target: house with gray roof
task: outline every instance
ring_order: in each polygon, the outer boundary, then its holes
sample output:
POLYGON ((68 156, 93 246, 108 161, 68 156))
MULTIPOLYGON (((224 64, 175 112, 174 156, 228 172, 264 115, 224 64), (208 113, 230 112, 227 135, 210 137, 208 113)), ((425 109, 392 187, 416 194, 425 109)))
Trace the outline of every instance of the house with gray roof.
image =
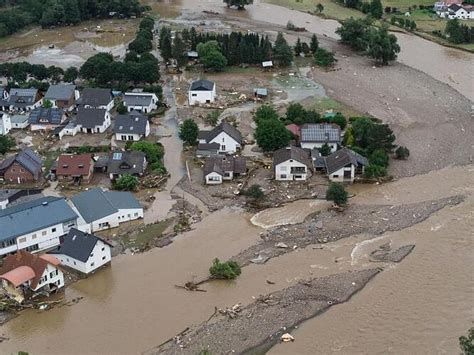
POLYGON ((223 120, 220 124, 213 129, 209 131, 200 131, 198 135, 198 150, 203 151, 209 148, 212 149, 210 144, 219 144, 218 153, 223 154, 234 154, 242 148, 243 142, 242 136, 240 132, 232 125, 228 121, 223 120))
POLYGON ((89 274, 101 267, 111 262, 111 248, 113 245, 107 240, 92 234, 87 233, 74 228, 72 228, 67 235, 63 237, 63 243, 57 248, 49 253, 52 254, 61 261, 61 265, 69 267, 78 271, 84 274, 89 274))
POLYGON ((108 111, 112 110, 114 106, 114 101, 111 89, 93 88, 85 88, 81 93, 80 98, 76 102, 78 108, 89 108, 104 109, 108 111))
POLYGON ((12 129, 23 129, 28 127, 29 123, 29 116, 25 114, 12 114, 10 118, 12 129))
POLYGON ((142 113, 149 113, 152 111, 157 109, 158 97, 153 93, 142 92, 140 93, 130 92, 124 94, 123 99, 123 103, 126 108, 128 112, 136 111, 142 113))
POLYGON ((18 184, 29 183, 33 183, 39 181, 42 175, 42 159, 33 151, 29 148, 25 148, 24 150, 6 159, 0 163, 0 175, 5 181, 18 184))
POLYGON ((275 151, 273 155, 273 165, 275 180, 280 181, 305 181, 310 177, 313 171, 313 164, 310 150, 305 149, 294 146, 288 146, 275 151))
POLYGON ((111 123, 111 116, 109 112, 104 109, 86 108, 80 108, 78 110, 75 122, 80 132, 92 134, 97 133, 103 133, 110 127, 111 123))
POLYGON ((63 109, 57 108, 49 108, 39 107, 30 112, 29 117, 29 122, 31 131, 51 131, 60 126, 67 119, 66 115, 63 109))
POLYGON ((210 103, 214 102, 216 98, 216 84, 211 81, 202 79, 192 82, 188 91, 188 99, 189 105, 201 104, 210 103))
POLYGON ((78 228, 79 221, 79 217, 73 209, 68 204, 64 198, 48 196, 20 204, 0 210, 0 256, 12 253, 22 249, 31 252, 36 252, 53 248, 60 244, 60 237, 68 233, 71 228, 78 228))
POLYGON ((39 92, 37 89, 33 88, 26 89, 12 88, 10 91, 8 99, 2 103, 3 109, 11 111, 24 112, 31 111, 36 108, 40 107, 43 101, 39 92))
POLYGON ((114 127, 115 139, 118 141, 138 141, 143 138, 148 136, 150 133, 150 126, 148 118, 137 112, 133 112, 123 115, 119 115, 115 118, 114 127))
POLYGON ((325 123, 321 123, 319 124, 304 124, 300 129, 300 140, 301 148, 308 149, 320 148, 326 144, 331 148, 331 152, 335 152, 338 146, 341 142, 341 130, 339 126, 335 124, 325 123))
POLYGON ((138 151, 112 151, 109 155, 108 160, 103 164, 105 165, 103 170, 109 174, 109 178, 113 181, 125 174, 127 174, 138 177, 143 176, 147 167, 147 162, 145 153, 138 151))
POLYGON ((205 184, 211 185, 218 184, 222 184, 223 181, 229 181, 235 178, 246 174, 247 171, 245 158, 241 157, 225 156, 216 156, 208 157, 205 161, 203 173, 205 184))
POLYGON ((48 89, 43 99, 44 101, 47 100, 52 103, 53 107, 62 109, 66 111, 69 111, 73 109, 77 98, 80 96, 74 84, 58 84, 56 85, 51 85, 48 89))
POLYGON ((111 228, 118 227, 120 223, 143 218, 143 208, 131 192, 117 191, 107 191, 100 188, 94 188, 87 191, 82 192, 72 197, 71 201, 81 216, 90 227, 91 232, 98 231, 111 228))
POLYGON ((369 165, 367 158, 347 148, 343 148, 331 154, 325 158, 326 172, 330 180, 336 182, 353 182, 357 175, 362 175, 364 172, 364 168, 369 165))

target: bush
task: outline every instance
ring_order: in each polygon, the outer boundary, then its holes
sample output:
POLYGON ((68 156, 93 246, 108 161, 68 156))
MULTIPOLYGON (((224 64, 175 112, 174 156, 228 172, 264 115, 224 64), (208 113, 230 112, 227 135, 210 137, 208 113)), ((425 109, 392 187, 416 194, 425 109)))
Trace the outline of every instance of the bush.
POLYGON ((334 117, 330 118, 329 122, 332 123, 337 124, 343 131, 347 124, 346 118, 340 113, 337 113, 334 117))
POLYGON ((234 279, 238 277, 241 273, 241 269, 239 265, 234 261, 220 262, 219 258, 215 258, 212 265, 209 270, 210 274, 213 279, 234 279))
POLYGON ((370 156, 369 161, 371 165, 375 165, 387 168, 389 164, 389 157, 385 151, 381 149, 376 149, 370 156))
POLYGON ((130 148, 131 150, 138 151, 145 153, 147 159, 150 164, 152 164, 156 162, 160 162, 164 155, 164 149, 162 145, 160 144, 156 144, 151 142, 143 141, 139 141, 133 143, 130 148))
POLYGON ((383 177, 387 175, 387 171, 385 167, 377 165, 372 164, 368 164, 370 165, 366 167, 364 172, 364 176, 367 178, 376 178, 383 177))
POLYGON ((254 199, 255 200, 259 200, 263 198, 264 197, 264 193, 260 185, 256 184, 251 186, 245 191, 245 195, 254 199))
POLYGON ((399 146, 395 151, 395 152, 396 159, 399 159, 404 160, 408 158, 410 154, 410 153, 409 149, 403 146, 399 146))
POLYGON ((295 30, 296 28, 296 26, 290 21, 288 21, 286 27, 286 29, 291 30, 295 30))
POLYGON ((468 336, 463 336, 459 337, 459 345, 464 355, 470 355, 474 354, 474 327, 470 328, 468 332, 468 336))
POLYGON ((205 120, 206 123, 213 126, 216 126, 220 115, 220 111, 218 110, 213 110, 213 111, 207 114, 204 120, 205 120))
POLYGON ((139 182, 138 178, 129 174, 124 174, 119 178, 115 181, 114 186, 115 189, 125 191, 134 191, 138 185, 139 182))
POLYGON ((197 124, 191 119, 186 119, 183 123, 179 128, 179 138, 189 145, 196 145, 199 131, 197 124))
POLYGON ((343 185, 339 183, 331 183, 328 189, 326 194, 326 198, 328 201, 332 201, 337 205, 343 205, 347 203, 348 195, 346 191, 345 190, 343 185))
POLYGON ((14 147, 15 147, 15 141, 11 138, 7 136, 3 135, 1 135, 0 138, 0 154, 4 154, 14 147))
POLYGON ((331 152, 331 148, 326 142, 322 147, 318 149, 322 157, 323 156, 328 156, 331 152))
POLYGON ((116 109, 118 114, 126 114, 127 112, 127 108, 124 104, 123 102, 120 102, 116 109))
POLYGON ((167 170, 161 161, 159 161, 151 164, 150 167, 153 172, 154 173, 160 175, 165 175, 167 172, 167 170))
POLYGON ((331 66, 337 61, 334 56, 334 53, 319 47, 315 52, 314 54, 315 64, 317 65, 325 68, 331 66))

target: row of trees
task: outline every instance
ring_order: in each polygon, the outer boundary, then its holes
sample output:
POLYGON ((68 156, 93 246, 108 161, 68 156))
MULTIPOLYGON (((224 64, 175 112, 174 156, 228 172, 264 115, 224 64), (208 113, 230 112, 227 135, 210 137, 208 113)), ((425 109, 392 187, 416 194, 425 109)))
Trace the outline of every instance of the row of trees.
POLYGON ((51 26, 75 24, 93 18, 106 18, 113 14, 117 14, 123 17, 128 17, 133 15, 139 16, 148 8, 141 5, 138 0, 118 0, 114 1, 106 0, 48 0, 44 1, 38 0, 19 0, 15 7, 0 12, 0 37, 12 34, 30 24, 39 24, 45 27, 51 26))
POLYGON ((364 2, 360 0, 337 0, 338 3, 346 7, 357 9, 361 11, 366 14, 370 14, 371 17, 378 19, 382 18, 383 12, 383 8, 381 0, 372 0, 369 2, 364 2))
POLYGON ((413 20, 408 19, 410 18, 399 17, 393 16, 392 18, 391 16, 390 23, 393 25, 395 25, 403 28, 407 30, 413 32, 415 29, 416 31, 416 22, 413 20))
POLYGON ((379 63, 383 65, 387 65, 389 61, 395 60, 400 50, 400 46, 398 45, 396 36, 388 32, 388 26, 384 25, 380 28, 373 26, 373 20, 369 17, 362 19, 354 19, 352 17, 343 21, 341 27, 337 28, 336 33, 340 35, 342 43, 349 45, 354 50, 365 54, 374 59, 379 63))
POLYGON ((470 43, 474 43, 474 27, 463 24, 462 25, 458 19, 452 19, 447 22, 445 29, 445 34, 448 40, 449 41, 455 44, 470 43))

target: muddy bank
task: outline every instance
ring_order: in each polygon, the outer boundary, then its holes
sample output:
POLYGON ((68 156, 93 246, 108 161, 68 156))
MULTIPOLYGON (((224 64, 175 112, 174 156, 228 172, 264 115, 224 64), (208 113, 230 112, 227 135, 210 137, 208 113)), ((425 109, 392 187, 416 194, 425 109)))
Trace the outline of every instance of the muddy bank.
POLYGON ((250 351, 258 347, 267 348, 279 341, 281 335, 290 331, 300 323, 321 313, 333 305, 348 301, 352 295, 359 291, 374 277, 382 270, 377 268, 367 270, 343 273, 301 282, 288 288, 260 297, 254 302, 245 307, 233 318, 221 315, 190 329, 179 337, 172 340, 144 354, 180 354, 184 353, 197 354, 206 349, 212 354, 219 354, 250 351))
POLYGON ((288 226, 283 226, 261 233, 262 242, 255 245, 241 252, 233 258, 242 265, 247 265, 252 262, 259 263, 309 245, 316 244, 323 244, 354 235, 364 233, 375 235, 380 235, 388 231, 398 231, 422 222, 436 212, 447 206, 455 206, 464 200, 464 196, 454 196, 452 197, 410 204, 394 206, 386 205, 350 205, 344 212, 325 211, 313 216, 308 217, 304 223, 288 226))

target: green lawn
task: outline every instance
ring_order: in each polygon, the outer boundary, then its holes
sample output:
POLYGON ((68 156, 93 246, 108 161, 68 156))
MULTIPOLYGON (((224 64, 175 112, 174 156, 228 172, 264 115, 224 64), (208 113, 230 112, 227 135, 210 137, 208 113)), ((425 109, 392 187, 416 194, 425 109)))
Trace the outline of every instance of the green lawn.
POLYGON ((140 231, 131 235, 129 234, 125 235, 121 238, 124 246, 126 248, 142 250, 146 248, 151 241, 156 237, 161 236, 165 229, 171 224, 172 220, 165 220, 160 222, 140 227, 140 231))

